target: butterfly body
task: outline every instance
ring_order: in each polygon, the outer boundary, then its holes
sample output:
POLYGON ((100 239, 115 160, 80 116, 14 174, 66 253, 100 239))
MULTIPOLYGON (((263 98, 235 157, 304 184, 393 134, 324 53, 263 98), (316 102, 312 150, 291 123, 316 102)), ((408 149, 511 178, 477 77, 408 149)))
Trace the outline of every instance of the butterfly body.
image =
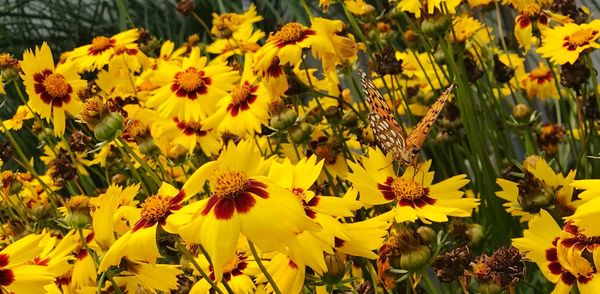
POLYGON ((391 153, 394 159, 405 165, 411 165, 419 153, 432 127, 449 97, 454 87, 454 84, 444 91, 444 92, 430 108, 408 137, 395 119, 389 106, 379 91, 365 72, 359 71, 361 82, 365 92, 367 103, 370 109, 369 118, 369 122, 374 134, 376 140, 384 152, 391 153))

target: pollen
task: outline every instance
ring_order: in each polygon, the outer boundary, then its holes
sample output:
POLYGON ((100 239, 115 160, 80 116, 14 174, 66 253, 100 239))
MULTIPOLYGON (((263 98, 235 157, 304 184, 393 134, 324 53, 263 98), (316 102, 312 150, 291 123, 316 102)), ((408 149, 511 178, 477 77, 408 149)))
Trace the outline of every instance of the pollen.
POLYGON ((167 216, 170 210, 171 201, 171 197, 159 195, 155 195, 146 199, 146 200, 142 205, 141 214, 141 218, 153 222, 157 221, 166 216, 167 216))
POLYGON ((243 84, 235 86, 232 92, 232 103, 235 105, 240 105, 245 102, 251 93, 252 91, 252 86, 248 83, 247 82, 243 84))
POLYGON ((275 42, 282 43, 290 43, 295 42, 301 39, 304 35, 304 28, 301 24, 296 22, 292 22, 285 25, 274 35, 273 34, 272 38, 275 42))
POLYGON ((411 179, 407 179, 402 177, 398 177, 393 181, 391 185, 392 191, 397 200, 403 200, 401 199, 410 200, 416 200, 420 198, 426 194, 426 192, 422 185, 418 183, 411 179))
POLYGON ((80 195, 72 197, 66 202, 65 207, 70 211, 72 211, 80 209, 85 209, 89 207, 90 205, 89 197, 83 195, 80 195))
POLYGON ((531 3, 527 5, 526 5, 523 10, 522 13, 526 15, 531 18, 532 17, 536 16, 541 12, 541 8, 539 4, 535 3, 531 3))
POLYGON ((177 77, 177 82, 180 86, 182 88, 187 92, 191 92, 203 86, 204 85, 204 81, 201 76, 197 69, 190 67, 184 71, 179 73, 177 77))
POLYGON ((91 45, 91 49, 95 52, 101 52, 110 47, 111 43, 110 39, 104 36, 98 36, 93 39, 91 45))
POLYGON ((235 197, 239 193, 243 191, 249 187, 249 181, 245 173, 237 171, 229 171, 216 176, 215 182, 215 194, 219 197, 235 197))
POLYGON ((69 93, 69 85, 66 81, 63 75, 58 73, 52 73, 44 79, 43 83, 42 83, 47 93, 54 98, 59 98, 67 96, 69 93))

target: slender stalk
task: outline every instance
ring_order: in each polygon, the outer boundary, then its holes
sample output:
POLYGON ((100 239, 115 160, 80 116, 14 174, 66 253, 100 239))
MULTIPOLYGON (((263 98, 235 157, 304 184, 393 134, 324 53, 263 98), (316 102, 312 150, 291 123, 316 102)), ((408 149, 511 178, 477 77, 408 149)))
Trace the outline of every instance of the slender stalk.
POLYGON ((252 253, 254 258, 262 272, 265 276, 269 283, 272 287, 274 292, 277 294, 281 294, 281 292, 274 280, 262 262, 261 258, 258 254, 254 245, 250 240, 247 240, 248 242, 249 247, 252 253))

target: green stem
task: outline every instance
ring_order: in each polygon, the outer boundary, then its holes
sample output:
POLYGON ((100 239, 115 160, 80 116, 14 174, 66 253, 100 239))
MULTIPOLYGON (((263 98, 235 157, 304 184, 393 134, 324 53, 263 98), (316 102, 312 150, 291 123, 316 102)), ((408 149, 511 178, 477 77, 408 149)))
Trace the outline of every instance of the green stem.
POLYGON ((220 294, 224 294, 223 292, 218 286, 207 274, 196 261, 193 255, 183 244, 179 243, 177 243, 177 247, 181 253, 189 259, 196 269, 200 274, 210 285, 216 292, 220 294))
POLYGON ((281 294, 281 292, 274 280, 262 262, 261 258, 258 254, 254 245, 250 240, 247 240, 250 249, 254 258, 262 272, 265 276, 269 283, 272 287, 273 288, 273 292, 277 294, 281 294))

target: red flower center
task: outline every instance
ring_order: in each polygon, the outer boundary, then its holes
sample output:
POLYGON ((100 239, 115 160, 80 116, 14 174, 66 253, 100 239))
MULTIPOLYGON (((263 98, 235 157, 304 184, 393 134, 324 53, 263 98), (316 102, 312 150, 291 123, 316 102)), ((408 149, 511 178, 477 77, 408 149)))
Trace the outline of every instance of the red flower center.
POLYGON ((193 67, 190 67, 184 71, 176 73, 171 89, 178 97, 186 97, 189 99, 194 100, 200 95, 206 94, 208 90, 207 86, 211 84, 211 80, 209 77, 205 77, 205 72, 197 69, 193 67))
POLYGON ((183 131, 184 134, 189 136, 190 135, 205 136, 211 130, 202 130, 202 126, 200 122, 192 121, 187 121, 181 120, 177 117, 174 117, 173 119, 179 129, 183 131))
POLYGON ((590 28, 584 28, 575 32, 569 36, 566 36, 564 39, 563 47, 567 48, 568 50, 573 51, 580 47, 587 46, 592 40, 596 38, 596 36, 599 32, 590 28))
POLYGON ((241 85, 239 85, 234 88, 232 92, 232 102, 227 106, 227 110, 231 116, 237 116, 240 111, 245 111, 249 109, 251 104, 256 101, 257 97, 255 93, 259 86, 252 86, 247 80, 241 85))
POLYGON ((255 196, 267 199, 269 195, 266 184, 252 179, 248 179, 246 175, 242 172, 236 171, 227 171, 216 176, 213 181, 214 191, 202 213, 203 215, 207 215, 214 207, 214 213, 216 218, 226 220, 231 218, 236 211, 241 214, 247 213, 256 203, 255 196))
POLYGON ((140 220, 138 220, 132 229, 135 233, 138 229, 150 227, 157 223, 164 225, 166 218, 174 211, 178 210, 182 207, 179 203, 185 198, 185 193, 183 190, 173 197, 160 195, 155 195, 146 199, 141 208, 141 213, 140 220))
POLYGON ((70 101, 71 97, 70 95, 73 91, 71 85, 67 83, 63 75, 59 73, 54 73, 51 69, 47 69, 39 73, 34 74, 34 87, 36 94, 40 95, 41 99, 44 103, 52 105, 54 107, 60 107, 70 101))
POLYGON ((382 193, 385 199, 390 200, 397 200, 399 206, 410 206, 414 208, 416 207, 420 208, 426 205, 432 205, 436 202, 434 198, 428 197, 429 189, 411 179, 400 177, 395 178, 388 177, 384 184, 378 184, 378 188, 382 193))
POLYGON ((90 47, 88 50, 88 54, 91 55, 98 55, 105 51, 106 50, 114 46, 115 42, 115 40, 111 38, 109 38, 102 36, 98 36, 93 39, 90 47))

